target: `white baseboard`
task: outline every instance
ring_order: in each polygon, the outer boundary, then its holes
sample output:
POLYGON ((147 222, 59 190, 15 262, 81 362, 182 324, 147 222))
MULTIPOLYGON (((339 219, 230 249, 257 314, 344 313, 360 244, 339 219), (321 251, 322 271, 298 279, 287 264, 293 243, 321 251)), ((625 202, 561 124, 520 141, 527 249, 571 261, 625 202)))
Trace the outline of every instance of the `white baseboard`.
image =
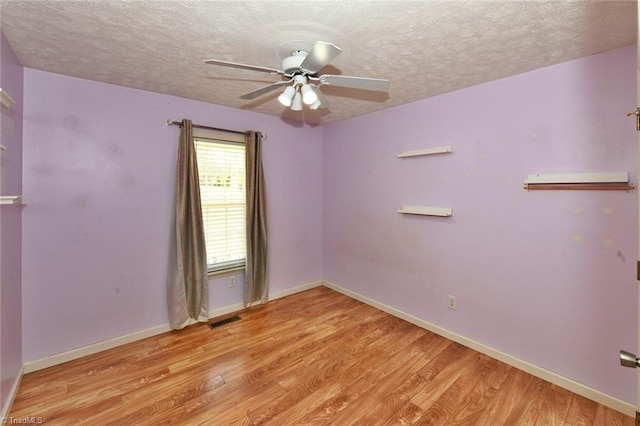
POLYGON ((294 294, 308 290, 313 288, 322 286, 324 281, 315 281, 292 288, 284 290, 269 296, 269 300, 273 300, 285 297, 294 294))
POLYGON ((218 308, 209 311, 209 319, 215 318, 242 310, 244 307, 243 303, 238 303, 224 307, 220 308, 218 308))
POLYGON ((338 292, 425 329, 489 356, 570 391, 629 416, 635 417, 636 407, 631 404, 558 374, 468 338, 423 320, 394 308, 327 281, 323 281, 323 285, 338 292))
POLYGON ((3 420, 8 418, 10 413, 11 408, 17 394, 20 383, 25 372, 24 366, 21 366, 19 371, 9 392, 9 394, 2 408, 2 412, 0 414, 0 422, 4 423, 3 420))
POLYGON ((143 330, 126 335, 93 344, 77 348, 72 350, 29 362, 24 362, 24 370, 25 374, 77 359, 86 356, 129 343, 160 334, 171 330, 169 323, 143 330))
MULTIPOLYGON (((172 330, 168 323, 162 325, 143 330, 126 335, 71 350, 33 361, 25 362, 23 366, 24 374, 39 370, 73 360, 119 346, 170 331, 172 330)), ((307 290, 322 285, 322 281, 317 281, 305 284, 270 295, 269 300, 273 300, 307 290)), ((243 303, 239 303, 209 311, 209 318, 213 318, 239 311, 243 309, 243 303)))

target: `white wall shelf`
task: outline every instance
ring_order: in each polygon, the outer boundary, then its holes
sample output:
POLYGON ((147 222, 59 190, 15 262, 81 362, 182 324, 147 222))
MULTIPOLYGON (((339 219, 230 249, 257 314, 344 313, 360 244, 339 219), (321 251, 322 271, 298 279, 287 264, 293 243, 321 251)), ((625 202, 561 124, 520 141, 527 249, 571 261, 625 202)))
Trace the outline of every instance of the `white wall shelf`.
POLYGON ((635 188, 633 184, 629 182, 628 172, 606 172, 602 173, 576 173, 554 174, 535 174, 529 175, 524 181, 524 190, 618 190, 633 191, 635 188))
POLYGON ((433 207, 421 206, 411 206, 405 205, 402 209, 398 210, 398 213, 406 214, 419 215, 433 216, 448 217, 452 216, 452 208, 433 207))
POLYGON ((22 196, 17 195, 19 196, 0 196, 0 205, 4 205, 17 204, 22 196))
POLYGON ((4 89, 0 88, 0 103, 1 103, 3 107, 10 108, 15 104, 14 100, 4 89))
POLYGON ((525 183, 533 183, 535 184, 548 183, 626 183, 629 181, 628 176, 628 172, 606 172, 604 173, 575 173, 553 174, 536 174, 528 175, 527 179, 525 179, 525 183))
POLYGON ((397 155, 398 158, 402 158, 418 156, 430 155, 454 152, 452 146, 441 146, 443 147, 438 147, 416 150, 403 152, 397 155))

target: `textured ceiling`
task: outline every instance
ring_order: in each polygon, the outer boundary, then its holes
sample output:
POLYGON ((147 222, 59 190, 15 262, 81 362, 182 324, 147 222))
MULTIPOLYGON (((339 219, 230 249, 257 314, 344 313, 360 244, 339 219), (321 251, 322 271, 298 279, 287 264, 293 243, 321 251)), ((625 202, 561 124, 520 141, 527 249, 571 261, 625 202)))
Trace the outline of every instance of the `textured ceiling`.
POLYGON ((636 1, 394 1, 201 1, 108 0, 90 1, 0 0, 0 27, 24 66, 47 71, 265 113, 310 123, 329 123, 466 87, 635 43, 637 30, 636 1), (204 64, 204 59, 216 59, 279 68, 282 54, 298 47, 307 47, 317 40, 331 42, 342 48, 343 53, 324 69, 324 73, 390 79, 392 84, 386 93, 321 86, 331 104, 329 109, 289 111, 277 102, 278 90, 248 102, 238 97, 281 78, 268 74, 204 64))

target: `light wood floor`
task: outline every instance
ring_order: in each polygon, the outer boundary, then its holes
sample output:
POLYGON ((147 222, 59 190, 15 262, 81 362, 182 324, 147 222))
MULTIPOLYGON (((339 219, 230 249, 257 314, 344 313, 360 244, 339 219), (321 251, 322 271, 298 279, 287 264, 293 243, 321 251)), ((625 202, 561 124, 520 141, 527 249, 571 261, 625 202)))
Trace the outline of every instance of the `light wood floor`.
POLYGON ((320 287, 254 308, 241 314, 242 320, 214 329, 202 324, 146 339, 24 376, 10 416, 41 416, 47 425, 87 424, 92 425, 236 425, 247 424, 298 425, 302 424, 361 425, 429 424, 434 425, 634 425, 633 419, 465 347, 328 289, 320 287))

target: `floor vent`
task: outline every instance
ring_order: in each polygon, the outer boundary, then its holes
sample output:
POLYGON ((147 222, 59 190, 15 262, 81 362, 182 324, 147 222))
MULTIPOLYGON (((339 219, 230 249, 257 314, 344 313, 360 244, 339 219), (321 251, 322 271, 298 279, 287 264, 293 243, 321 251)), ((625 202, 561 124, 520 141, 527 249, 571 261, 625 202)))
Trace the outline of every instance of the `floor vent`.
POLYGON ((237 315, 231 317, 214 322, 208 324, 211 329, 216 328, 233 322, 241 320, 241 318, 237 315))

